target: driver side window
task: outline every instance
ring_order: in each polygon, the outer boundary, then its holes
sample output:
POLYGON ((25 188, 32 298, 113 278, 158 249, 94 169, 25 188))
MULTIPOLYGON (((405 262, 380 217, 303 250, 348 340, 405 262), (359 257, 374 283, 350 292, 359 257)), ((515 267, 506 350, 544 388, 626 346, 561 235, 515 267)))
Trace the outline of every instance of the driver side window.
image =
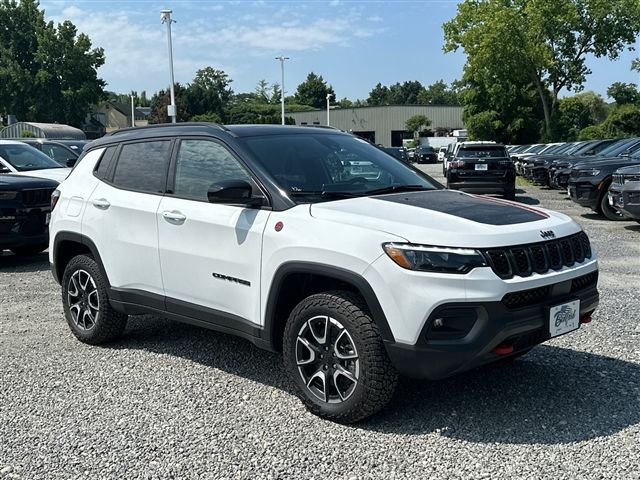
POLYGON ((176 162, 174 195, 181 197, 208 202, 207 193, 211 185, 226 180, 244 180, 253 185, 250 175, 228 150, 223 146, 215 142, 207 140, 182 140, 176 162))

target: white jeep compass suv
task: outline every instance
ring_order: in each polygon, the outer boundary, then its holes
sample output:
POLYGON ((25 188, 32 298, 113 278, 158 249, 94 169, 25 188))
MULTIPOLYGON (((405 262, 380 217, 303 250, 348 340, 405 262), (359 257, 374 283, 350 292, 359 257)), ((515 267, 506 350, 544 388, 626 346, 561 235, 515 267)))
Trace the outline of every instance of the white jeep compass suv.
POLYGON ((91 345, 114 340, 123 333, 128 315, 149 313, 240 336, 263 348, 283 352, 285 366, 307 408, 318 415, 340 422, 356 422, 382 409, 394 395, 398 374, 431 379, 443 378, 486 363, 522 355, 544 340, 573 331, 589 320, 598 303, 596 257, 582 228, 565 215, 498 199, 479 197, 446 189, 426 175, 355 136, 330 129, 288 126, 227 126, 188 123, 121 130, 91 143, 69 176, 54 193, 49 252, 54 276, 61 285, 65 317, 75 337, 91 345))

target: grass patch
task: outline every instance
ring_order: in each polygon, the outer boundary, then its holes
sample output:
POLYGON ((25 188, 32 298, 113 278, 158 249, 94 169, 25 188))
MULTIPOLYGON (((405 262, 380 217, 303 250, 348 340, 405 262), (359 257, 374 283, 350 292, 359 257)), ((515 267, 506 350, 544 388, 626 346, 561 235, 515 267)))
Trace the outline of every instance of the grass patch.
POLYGON ((534 186, 533 182, 521 176, 517 176, 516 179, 516 186, 534 186))

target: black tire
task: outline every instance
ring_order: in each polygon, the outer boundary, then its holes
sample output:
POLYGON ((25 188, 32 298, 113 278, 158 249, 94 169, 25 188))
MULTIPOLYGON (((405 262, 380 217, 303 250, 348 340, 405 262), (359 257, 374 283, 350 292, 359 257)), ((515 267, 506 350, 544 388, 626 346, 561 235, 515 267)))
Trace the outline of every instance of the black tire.
POLYGON ((300 302, 290 314, 285 328, 283 342, 283 355, 285 367, 301 399, 309 411, 323 418, 342 423, 353 423, 375 414, 387 405, 395 392, 398 376, 387 355, 379 330, 370 316, 362 298, 350 292, 334 291, 312 295, 300 302), (298 365, 300 352, 306 349, 311 354, 311 348, 304 346, 300 339, 311 333, 316 337, 310 322, 314 318, 321 323, 325 318, 324 342, 318 342, 316 351, 309 356, 315 361, 298 365), (336 378, 336 361, 339 367, 350 368, 350 373, 357 372, 356 382, 349 385, 350 393, 342 398, 336 378), (356 360, 336 360, 340 339, 344 337, 353 344, 350 353, 356 355, 356 360), (319 374, 324 375, 322 398, 313 391, 313 377, 319 374), (305 369, 316 372, 308 375, 312 380, 306 381, 305 369), (342 330, 332 323, 337 321, 342 330), (333 390, 331 384, 327 385, 327 381, 333 381, 333 390), (331 333, 330 327, 339 333, 331 333), (324 353, 327 359, 321 360, 324 353), (353 366, 344 363, 353 362, 353 366))
POLYGON ((35 245, 31 245, 11 248, 10 250, 15 254, 19 256, 25 256, 34 255, 42 252, 48 248, 48 244, 37 244, 35 245))
POLYGON ((618 221, 627 220, 627 217, 617 211, 609 204, 607 192, 608 189, 606 189, 600 200, 599 204, 599 208, 600 212, 603 216, 609 220, 614 221, 618 221))
POLYGON ((508 200, 515 200, 516 196, 516 191, 515 186, 513 189, 505 190, 503 197, 508 200))
POLYGON ((86 255, 80 255, 71 259, 65 268, 62 280, 62 294, 65 317, 73 334, 83 343, 95 345, 111 341, 121 336, 126 326, 128 316, 115 311, 110 305, 107 290, 107 282, 94 259, 86 255), (84 281, 86 287, 81 287, 84 281))

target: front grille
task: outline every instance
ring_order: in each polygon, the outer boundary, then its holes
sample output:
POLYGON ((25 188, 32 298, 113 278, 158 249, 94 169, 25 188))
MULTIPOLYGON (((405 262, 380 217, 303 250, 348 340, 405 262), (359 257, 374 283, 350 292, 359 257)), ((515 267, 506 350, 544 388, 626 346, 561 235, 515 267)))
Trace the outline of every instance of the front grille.
MULTIPOLYGON (((549 285, 531 289, 508 293, 502 298, 502 303, 509 309, 521 308, 545 303, 553 298, 552 294, 554 285, 549 285)), ((595 271, 588 274, 575 278, 571 282, 570 293, 575 293, 594 286, 597 284, 598 276, 598 272, 595 271)))
POLYGON ((619 176, 622 177, 622 181, 619 183, 623 183, 636 182, 640 181, 640 174, 627 174, 619 176))
POLYGON ((54 190, 55 189, 32 189, 28 190, 23 190, 21 193, 22 202, 23 202, 25 206, 34 206, 49 205, 51 201, 51 196, 54 190))
POLYGON ((584 231, 574 235, 556 240, 547 241, 537 244, 508 247, 499 249, 493 249, 482 251, 492 269, 500 278, 507 279, 515 276, 526 277, 534 273, 546 273, 550 270, 559 270, 565 267, 573 266, 576 262, 580 263, 592 256, 589 240, 584 231))

